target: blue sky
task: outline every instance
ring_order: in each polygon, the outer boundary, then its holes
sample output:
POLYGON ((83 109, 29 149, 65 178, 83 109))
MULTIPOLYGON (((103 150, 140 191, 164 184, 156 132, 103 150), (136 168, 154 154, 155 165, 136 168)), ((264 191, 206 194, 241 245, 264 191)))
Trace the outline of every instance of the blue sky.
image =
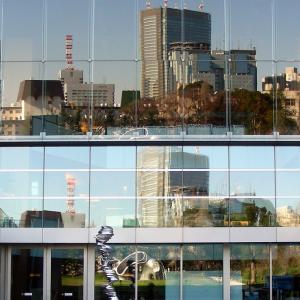
MULTIPOLYGON (((74 60, 86 60, 86 62, 75 62, 76 67, 84 69, 86 82, 93 78, 94 83, 115 83, 117 101, 120 97, 122 89, 140 89, 140 64, 135 64, 134 59, 139 57, 138 50, 139 37, 138 26, 138 12, 145 8, 145 0, 95 0, 94 19, 92 17, 91 0, 1 0, 3 6, 2 39, 3 60, 8 61, 41 61, 43 57, 50 60, 59 60, 60 62, 48 63, 46 67, 39 63, 4 66, 3 71, 4 87, 3 96, 4 104, 15 102, 20 80, 32 78, 39 79, 55 79, 60 68, 65 66, 64 57, 64 34, 73 34, 74 42, 74 60), (107 61, 95 63, 92 70, 87 61, 93 52, 95 59, 107 61), (115 60, 130 60, 121 63, 115 60), (94 36, 90 33, 94 27, 94 36)), ((300 2, 296 0, 200 0, 169 0, 169 6, 186 7, 190 9, 197 9, 200 3, 204 3, 205 11, 210 13, 212 18, 212 48, 224 48, 225 44, 235 48, 248 48, 255 45, 257 52, 258 68, 258 88, 260 89, 262 77, 272 73, 274 66, 271 62, 273 52, 278 60, 291 60, 300 59, 300 37, 298 33, 298 18, 297 14, 300 10, 300 2), (275 32, 276 39, 272 39, 272 31, 275 32), (273 10, 273 1, 275 5, 273 10)), ((286 66, 297 65, 293 62, 278 63, 277 70, 281 74, 286 66)), ((152 7, 162 6, 163 0, 152 0, 152 7)))

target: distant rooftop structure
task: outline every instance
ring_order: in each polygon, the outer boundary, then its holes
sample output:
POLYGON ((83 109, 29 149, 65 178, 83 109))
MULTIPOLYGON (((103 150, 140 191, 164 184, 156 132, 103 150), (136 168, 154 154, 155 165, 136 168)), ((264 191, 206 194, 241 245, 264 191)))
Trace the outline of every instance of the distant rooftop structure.
POLYGON ((20 85, 17 100, 17 101, 24 100, 29 97, 32 97, 37 100, 39 98, 45 96, 51 98, 58 97, 62 99, 64 98, 62 86, 60 81, 58 80, 25 80, 20 83, 20 85))

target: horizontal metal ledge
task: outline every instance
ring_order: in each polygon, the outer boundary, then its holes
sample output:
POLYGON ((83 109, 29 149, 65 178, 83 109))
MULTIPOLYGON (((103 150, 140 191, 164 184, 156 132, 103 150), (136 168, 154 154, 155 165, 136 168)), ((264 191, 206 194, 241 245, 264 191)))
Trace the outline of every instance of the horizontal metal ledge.
POLYGON ((226 145, 255 145, 259 146, 276 145, 300 145, 300 135, 279 135, 275 134, 273 135, 195 135, 155 136, 140 136, 134 137, 130 136, 126 137, 122 136, 122 138, 106 136, 57 136, 47 136, 43 137, 37 136, 16 136, 12 137, 0 136, 0 147, 9 147, 16 146, 20 147, 31 146, 130 146, 163 145, 167 146, 178 145, 213 145, 217 146, 226 145))
MULTIPOLYGON (((300 243, 300 227, 233 227, 229 228, 221 227, 184 228, 180 227, 178 228, 118 228, 114 229, 114 236, 109 242, 113 244, 163 244, 174 243, 178 244, 185 243, 291 243, 300 243)), ((0 228, 0 244, 95 244, 95 236, 100 229, 96 228, 10 228, 0 228)))

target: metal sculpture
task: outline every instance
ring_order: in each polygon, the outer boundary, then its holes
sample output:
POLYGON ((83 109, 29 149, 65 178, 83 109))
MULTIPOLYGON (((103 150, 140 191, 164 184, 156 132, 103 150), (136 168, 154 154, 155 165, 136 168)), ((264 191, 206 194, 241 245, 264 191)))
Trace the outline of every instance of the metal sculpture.
POLYGON ((113 286, 112 287, 113 282, 117 281, 119 280, 117 276, 112 268, 112 264, 111 253, 112 249, 111 246, 110 246, 106 244, 111 238, 114 234, 113 233, 113 228, 109 226, 102 226, 97 235, 96 236, 96 246, 100 253, 101 268, 105 275, 108 281, 108 283, 105 287, 105 293, 109 300, 119 300, 116 294, 116 292, 113 286))

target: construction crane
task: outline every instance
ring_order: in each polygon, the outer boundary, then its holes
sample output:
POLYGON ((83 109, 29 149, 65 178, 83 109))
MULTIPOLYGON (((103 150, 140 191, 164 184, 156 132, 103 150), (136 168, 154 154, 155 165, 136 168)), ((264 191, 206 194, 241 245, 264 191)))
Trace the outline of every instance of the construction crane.
POLYGON ((201 2, 198 7, 201 12, 203 12, 205 7, 204 2, 201 2))

